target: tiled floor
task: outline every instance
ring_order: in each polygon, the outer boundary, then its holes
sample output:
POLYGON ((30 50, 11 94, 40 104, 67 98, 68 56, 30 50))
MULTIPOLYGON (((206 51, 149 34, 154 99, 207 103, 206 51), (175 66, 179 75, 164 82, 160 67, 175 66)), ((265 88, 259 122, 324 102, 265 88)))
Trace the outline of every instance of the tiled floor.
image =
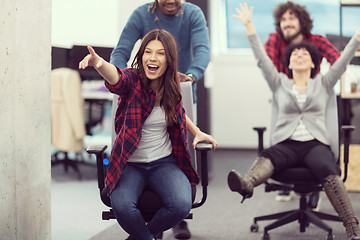
POLYGON ((99 198, 96 177, 95 167, 91 166, 81 166, 82 180, 78 180, 78 176, 71 168, 67 174, 60 165, 59 165, 52 168, 51 202, 52 216, 51 220, 52 232, 52 240, 85 240, 89 239, 96 234, 115 223, 101 220, 101 212, 103 208, 103 205, 99 198))
MULTIPOLYGON (((256 151, 226 150, 217 150, 212 154, 213 158, 210 174, 211 178, 208 190, 208 198, 204 206, 193 210, 194 220, 188 220, 193 240, 210 240, 214 239, 239 240, 260 240, 265 222, 259 223, 260 227, 259 233, 251 233, 249 229, 253 217, 286 209, 295 209, 298 205, 297 195, 289 202, 280 203, 275 201, 276 193, 264 193, 264 187, 257 187, 253 198, 240 205, 240 196, 229 191, 226 181, 226 175, 233 168, 237 169, 243 174, 250 166, 252 161, 256 155, 256 151)), ((80 167, 82 175, 82 180, 78 179, 77 174, 71 170, 66 174, 61 166, 52 167, 52 240, 123 240, 128 236, 118 225, 115 220, 105 221, 101 220, 101 212, 106 209, 99 198, 97 186, 95 167, 85 165, 80 167)), ((326 234, 316 227, 312 226, 304 233, 299 233, 297 221, 281 229, 271 232, 271 240, 289 239, 314 240, 325 239, 326 234)), ((351 193, 350 197, 356 214, 360 217, 360 193, 351 193)), ((344 229, 341 223, 330 223, 338 240, 344 239, 344 229)), ((324 193, 322 193, 322 201, 320 211, 335 213, 324 193)), ((174 240, 171 230, 164 233, 164 240, 174 240)))

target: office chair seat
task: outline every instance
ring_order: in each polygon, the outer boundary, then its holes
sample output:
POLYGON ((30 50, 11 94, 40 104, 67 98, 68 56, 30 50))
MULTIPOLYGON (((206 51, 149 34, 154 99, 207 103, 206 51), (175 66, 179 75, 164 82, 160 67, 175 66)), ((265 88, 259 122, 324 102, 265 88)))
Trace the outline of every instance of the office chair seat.
POLYGON ((319 182, 307 168, 301 167, 293 167, 295 168, 290 168, 282 171, 273 175, 273 176, 270 178, 279 182, 289 184, 293 186, 289 187, 282 186, 278 186, 275 184, 267 184, 265 188, 267 192, 278 190, 285 190, 282 188, 289 188, 287 190, 291 190, 297 193, 302 194, 308 194, 322 189, 321 183, 319 182))
POLYGON ((271 177, 271 178, 281 182, 285 181, 286 182, 293 183, 297 183, 302 182, 300 183, 305 183, 307 182, 312 184, 317 183, 321 183, 317 181, 313 175, 307 168, 303 167, 293 167, 295 168, 290 168, 275 174, 271 177))
MULTIPOLYGON (((141 195, 138 201, 138 209, 140 209, 140 211, 145 221, 148 222, 152 219, 154 215, 162 206, 162 202, 158 195, 153 192, 154 191, 147 190, 145 189, 141 195)), ((103 203, 107 206, 111 208, 111 203, 110 198, 107 194, 107 189, 105 186, 105 188, 101 190, 101 199, 103 203)), ((105 220, 115 219, 114 211, 111 209, 108 211, 103 211, 102 215, 102 219, 105 220)), ((196 187, 192 185, 192 198, 193 202, 195 201, 196 191, 196 187)), ((190 213, 188 217, 188 218, 192 218, 192 214, 190 213)))
MULTIPOLYGON (((150 221, 155 213, 162 207, 162 203, 160 197, 159 199, 158 195, 153 192, 148 190, 144 190, 144 191, 141 195, 138 202, 138 208, 141 209, 141 213, 145 221, 150 221)), ((103 203, 107 206, 111 208, 111 203, 110 198, 107 194, 107 188, 105 187, 101 192, 101 199, 103 203)), ((105 220, 115 219, 115 215, 112 209, 108 210, 110 211, 103 211, 102 214, 102 219, 105 220)))

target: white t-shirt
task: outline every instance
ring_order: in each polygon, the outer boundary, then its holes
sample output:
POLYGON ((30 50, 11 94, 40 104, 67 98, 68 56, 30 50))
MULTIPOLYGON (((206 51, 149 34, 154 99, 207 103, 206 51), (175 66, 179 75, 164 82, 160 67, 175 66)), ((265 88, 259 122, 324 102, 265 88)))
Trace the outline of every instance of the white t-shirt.
MULTIPOLYGON (((303 123, 301 119, 298 125, 293 133, 290 138, 290 139, 298 141, 309 141, 314 139, 314 138, 303 123)), ((295 95, 297 99, 297 101, 301 108, 303 108, 303 106, 307 98, 306 92, 302 93, 299 93, 294 84, 293 87, 292 91, 295 95)))
POLYGON ((171 143, 167 129, 167 125, 166 121, 165 112, 161 106, 155 106, 151 113, 144 123, 142 130, 142 136, 138 148, 130 158, 127 162, 139 162, 146 163, 151 162, 170 155, 172 152, 172 148, 171 143))

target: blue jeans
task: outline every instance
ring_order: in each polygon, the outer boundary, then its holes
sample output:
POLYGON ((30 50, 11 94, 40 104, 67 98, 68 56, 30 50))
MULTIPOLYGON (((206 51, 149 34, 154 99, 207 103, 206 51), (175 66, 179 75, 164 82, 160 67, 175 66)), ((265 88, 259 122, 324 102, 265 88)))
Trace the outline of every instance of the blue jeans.
POLYGON ((150 163, 132 163, 128 162, 122 174, 116 187, 113 191, 110 196, 112 207, 118 222, 124 230, 137 240, 149 240, 158 234, 173 227, 185 218, 189 213, 191 209, 192 203, 191 187, 189 181, 185 175, 177 165, 173 155, 168 156, 150 163), (146 223, 137 207, 139 197, 145 188, 153 191, 158 194, 164 206, 156 213, 150 222, 146 223))

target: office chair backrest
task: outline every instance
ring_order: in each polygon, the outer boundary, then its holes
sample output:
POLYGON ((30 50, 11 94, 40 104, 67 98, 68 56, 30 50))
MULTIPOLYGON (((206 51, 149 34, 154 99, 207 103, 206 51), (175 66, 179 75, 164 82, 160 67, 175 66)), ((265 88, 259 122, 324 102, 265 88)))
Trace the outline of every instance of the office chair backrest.
MULTIPOLYGON (((193 120, 193 101, 192 84, 189 80, 185 82, 181 82, 180 85, 181 90, 183 107, 184 107, 186 115, 192 120, 193 120)), ((196 159, 196 155, 194 150, 192 146, 193 139, 194 139, 192 135, 188 132, 187 133, 188 142, 189 146, 189 150, 191 159, 194 169, 197 169, 196 163, 197 163, 196 159)))
POLYGON ((329 136, 331 136, 331 139, 330 146, 335 156, 335 160, 339 158, 339 125, 338 118, 337 99, 334 90, 332 90, 329 96, 328 103, 327 101, 326 116, 326 120, 327 128, 329 132, 329 136))

